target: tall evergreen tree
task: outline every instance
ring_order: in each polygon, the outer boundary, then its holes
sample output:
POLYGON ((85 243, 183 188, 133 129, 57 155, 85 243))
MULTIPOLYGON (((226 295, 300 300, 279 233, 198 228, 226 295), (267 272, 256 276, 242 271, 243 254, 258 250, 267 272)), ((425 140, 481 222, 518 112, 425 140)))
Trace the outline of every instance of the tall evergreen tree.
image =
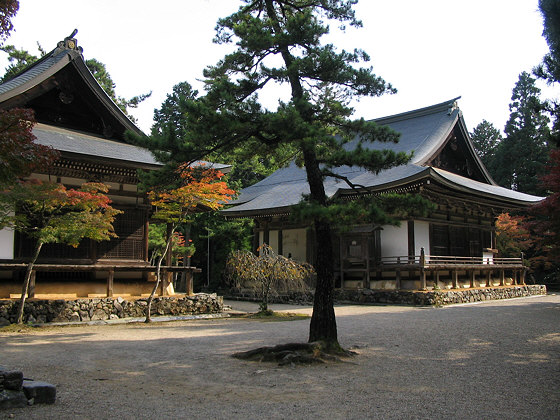
POLYGON ((494 127, 494 125, 486 120, 484 120, 476 126, 470 136, 473 141, 475 149, 485 166, 489 166, 494 158, 498 146, 502 139, 502 136, 499 130, 494 127))
POLYGON ((544 174, 549 151, 548 143, 550 131, 548 125, 549 119, 543 111, 543 107, 540 97, 540 90, 535 84, 535 79, 526 72, 522 72, 512 92, 512 101, 509 106, 510 116, 504 130, 506 136, 496 149, 496 157, 489 168, 498 184, 521 192, 538 195, 545 195, 543 191, 538 178, 544 174))
MULTIPOLYGON (((375 172, 408 162, 410 155, 388 151, 371 150, 363 145, 371 140, 398 142, 398 134, 373 122, 350 119, 353 111, 348 102, 355 96, 377 96, 395 91, 390 84, 374 74, 372 68, 361 68, 356 64, 370 60, 362 50, 339 51, 331 44, 321 44, 321 38, 329 32, 329 24, 362 26, 352 9, 358 0, 243 0, 239 11, 218 21, 216 43, 236 43, 236 50, 205 70, 205 96, 185 102, 188 129, 180 146, 173 154, 173 158, 193 161, 216 151, 231 151, 242 146, 244 151, 260 152, 288 147, 293 148, 295 161, 305 168, 309 189, 305 208, 299 212, 306 215, 314 228, 317 254, 314 263, 317 273, 317 281, 309 341, 322 341, 332 348, 338 348, 337 330, 333 304, 333 250, 331 240, 331 224, 350 208, 335 204, 325 194, 324 181, 328 176, 344 179, 335 173, 334 168, 345 165, 361 166, 375 172), (258 92, 272 84, 285 85, 290 95, 288 102, 280 102, 276 110, 265 109, 259 101, 258 92), (344 146, 357 135, 361 138, 356 148, 349 149, 344 146)), ((383 214, 376 201, 368 202, 367 214, 383 214)))

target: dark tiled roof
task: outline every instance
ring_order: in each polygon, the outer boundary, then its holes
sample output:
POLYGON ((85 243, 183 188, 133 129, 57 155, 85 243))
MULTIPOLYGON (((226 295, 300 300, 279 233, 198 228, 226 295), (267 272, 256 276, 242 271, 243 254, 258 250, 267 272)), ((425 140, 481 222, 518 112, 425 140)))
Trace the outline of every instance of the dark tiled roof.
MULTIPOLYGON (((365 144, 362 146, 379 150, 388 149, 398 152, 413 153, 413 158, 409 164, 381 171, 378 175, 358 167, 339 167, 335 172, 346 177, 354 184, 364 186, 375 191, 396 190, 421 179, 436 179, 449 188, 480 196, 493 197, 500 200, 510 201, 521 205, 539 202, 542 198, 506 189, 493 184, 480 182, 442 170, 422 165, 434 155, 445 142, 456 125, 462 123, 462 116, 455 99, 425 108, 375 120, 378 124, 387 125, 402 135, 398 143, 387 143, 377 142, 365 144)), ((233 207, 222 211, 227 215, 253 215, 283 209, 287 211, 289 207, 298 203, 304 195, 309 193, 305 170, 292 163, 287 167, 279 170, 260 182, 243 190, 237 200, 232 203, 233 207)), ((350 187, 342 180, 327 178, 325 182, 326 193, 330 198, 336 194, 351 193, 350 187)), ((346 146, 351 149, 358 141, 357 137, 346 146)))
POLYGON ((52 147, 60 152, 92 157, 117 160, 143 165, 155 165, 160 166, 149 150, 132 145, 106 139, 84 133, 43 124, 37 124, 32 131, 37 138, 37 143, 52 147))
POLYGON ((58 63, 64 60, 69 63, 69 51, 60 51, 59 53, 50 55, 50 54, 44 57, 26 70, 20 73, 15 77, 0 85, 0 96, 16 89, 34 80, 39 80, 42 74, 49 71, 58 63))

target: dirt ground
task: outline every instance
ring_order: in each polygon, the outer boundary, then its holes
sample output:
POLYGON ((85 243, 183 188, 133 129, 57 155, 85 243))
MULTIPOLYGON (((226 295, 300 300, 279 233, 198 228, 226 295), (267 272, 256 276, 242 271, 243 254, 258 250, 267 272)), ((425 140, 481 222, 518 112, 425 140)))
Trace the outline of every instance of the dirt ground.
MULTIPOLYGON (((540 297, 454 306, 439 309, 398 306, 340 306, 336 309, 340 343, 345 347, 355 349, 359 354, 345 363, 289 367, 237 360, 229 356, 233 353, 261 346, 307 340, 309 320, 274 322, 238 319, 201 320, 146 324, 38 328, 26 333, 0 333, 0 365, 23 371, 26 377, 57 384, 57 402, 52 406, 40 405, 0 412, 0 418, 33 419, 148 419, 171 418, 217 419, 316 419, 558 419, 560 414, 560 295, 540 297)), ((276 310, 310 313, 310 307, 272 306, 276 310)), ((228 302, 235 310, 256 310, 255 304, 228 302)))

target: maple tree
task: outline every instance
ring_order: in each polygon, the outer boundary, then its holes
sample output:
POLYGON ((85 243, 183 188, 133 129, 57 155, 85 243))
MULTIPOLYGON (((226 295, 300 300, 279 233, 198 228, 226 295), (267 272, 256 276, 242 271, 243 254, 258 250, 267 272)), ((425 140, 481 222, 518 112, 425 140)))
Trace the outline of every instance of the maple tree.
POLYGON ((42 167, 48 167, 52 161, 56 159, 58 153, 50 147, 37 144, 35 141, 36 137, 32 134, 32 129, 35 123, 34 115, 32 110, 15 108, 8 111, 4 110, 0 110, 0 185, 8 185, 12 183, 20 177, 29 175, 34 169, 42 167))
POLYGON ((167 240, 158 258, 156 270, 156 282, 148 299, 145 322, 151 322, 151 305, 155 294, 161 282, 161 265, 172 244, 177 228, 182 224, 188 223, 196 212, 219 209, 233 197, 235 191, 229 188, 225 182, 220 179, 225 175, 217 170, 201 165, 195 167, 183 164, 176 169, 177 178, 176 183, 158 187, 148 192, 148 197, 155 210, 153 218, 161 223, 167 224, 167 240))
POLYGON ((61 184, 33 179, 25 181, 20 181, 0 193, 0 201, 5 207, 11 204, 13 211, 3 219, 0 228, 9 227, 24 234, 35 241, 34 249, 26 270, 21 295, 17 319, 17 323, 22 323, 24 306, 33 267, 44 244, 53 243, 61 243, 76 247, 80 244, 82 239, 87 238, 97 241, 106 240, 116 237, 112 224, 116 215, 122 212, 110 206, 111 200, 104 194, 108 192, 108 186, 101 183, 85 183, 78 189, 68 189, 61 184))
POLYGON ((527 221, 525 217, 517 215, 512 215, 508 213, 501 213, 496 220, 496 245, 499 251, 501 257, 518 257, 532 246, 533 242, 530 231, 526 226, 527 221))
POLYGON ((0 42, 4 41, 8 37, 10 33, 13 29, 12 19, 16 14, 19 9, 19 0, 3 0, 0 4, 0 42))

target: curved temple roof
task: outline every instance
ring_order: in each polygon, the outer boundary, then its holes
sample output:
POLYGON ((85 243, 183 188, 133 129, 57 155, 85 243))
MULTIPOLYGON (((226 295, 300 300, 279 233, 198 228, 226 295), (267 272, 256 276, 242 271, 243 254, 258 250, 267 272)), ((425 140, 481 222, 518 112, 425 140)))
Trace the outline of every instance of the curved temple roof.
MULTIPOLYGON (((341 167, 336 169, 337 173, 345 176, 354 184, 366 187, 368 192, 405 191, 423 184, 436 183, 449 190, 481 199, 494 200, 502 207, 523 207, 540 201, 542 198, 510 190, 496 185, 475 152, 464 123, 461 112, 456 103, 458 97, 448 101, 428 107, 374 120, 381 125, 387 125, 402 135, 398 143, 388 143, 374 142, 363 146, 378 150, 389 149, 399 152, 414 153, 410 163, 382 171, 378 175, 359 167, 341 167), (485 182, 479 181, 431 166, 427 163, 442 150, 454 130, 460 130, 466 140, 466 150, 482 175, 485 182)), ((288 167, 280 169, 265 179, 243 190, 237 200, 233 202, 231 207, 222 211, 227 217, 246 217, 288 213, 290 206, 297 204, 305 194, 309 193, 305 170, 292 163, 288 167)), ((328 196, 356 194, 348 185, 340 179, 326 178, 325 189, 328 196)), ((355 145, 359 139, 356 138, 349 146, 355 145)))

